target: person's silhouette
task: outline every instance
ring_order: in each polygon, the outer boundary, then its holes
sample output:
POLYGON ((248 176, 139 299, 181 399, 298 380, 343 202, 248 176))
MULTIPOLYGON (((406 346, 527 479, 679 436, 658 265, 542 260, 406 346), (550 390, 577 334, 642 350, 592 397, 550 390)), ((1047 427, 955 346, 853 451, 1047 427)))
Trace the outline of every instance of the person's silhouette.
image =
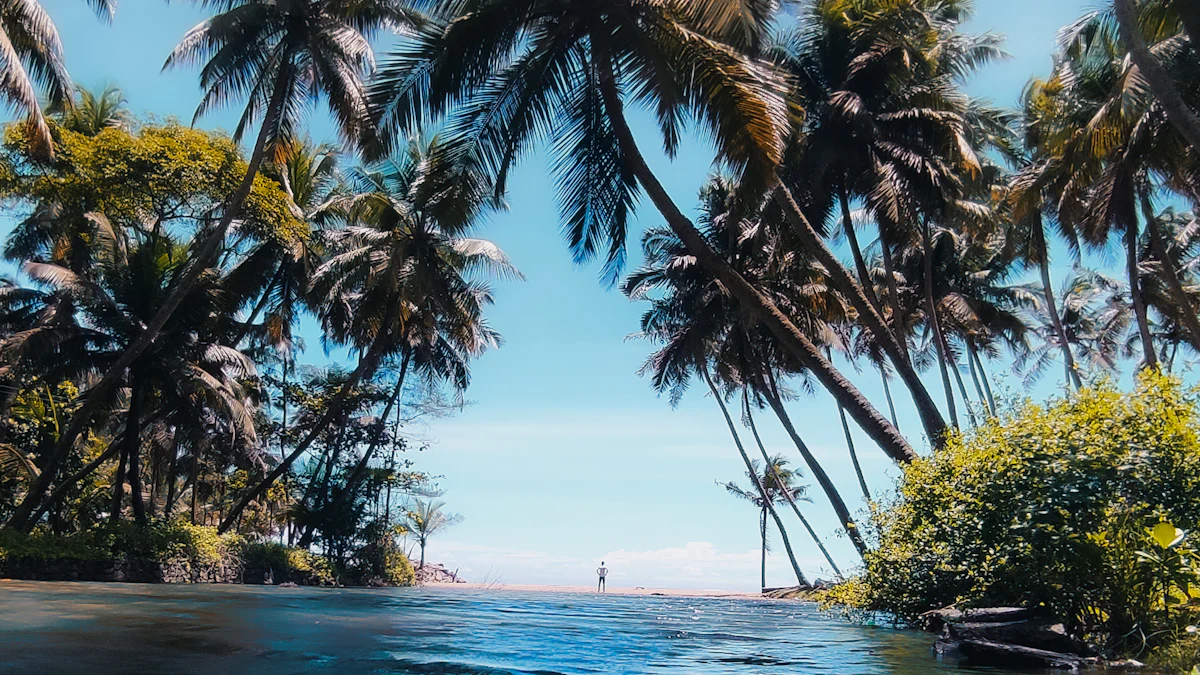
POLYGON ((605 564, 602 560, 601 565, 597 570, 598 580, 597 592, 606 592, 606 578, 608 570, 605 566, 605 564))

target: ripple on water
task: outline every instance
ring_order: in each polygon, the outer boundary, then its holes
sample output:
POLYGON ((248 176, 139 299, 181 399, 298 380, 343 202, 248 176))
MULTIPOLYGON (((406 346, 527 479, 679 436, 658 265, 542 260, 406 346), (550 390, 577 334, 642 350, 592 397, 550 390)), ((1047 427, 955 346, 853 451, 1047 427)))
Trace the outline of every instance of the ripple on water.
POLYGON ((11 582, 0 592, 0 671, 7 673, 76 673, 84 663, 89 673, 394 673, 450 675, 590 675, 594 674, 757 675, 920 675, 954 670, 930 657, 929 636, 850 625, 824 615, 809 605, 745 600, 575 595, 453 589, 293 589, 217 586, 143 586, 108 584, 11 582))

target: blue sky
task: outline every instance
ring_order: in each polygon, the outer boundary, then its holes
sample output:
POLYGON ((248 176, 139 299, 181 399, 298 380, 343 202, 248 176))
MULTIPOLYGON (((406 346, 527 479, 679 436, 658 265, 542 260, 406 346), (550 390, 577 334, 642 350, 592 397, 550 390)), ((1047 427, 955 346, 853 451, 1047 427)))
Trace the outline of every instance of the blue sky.
MULTIPOLYGON (((742 478, 743 467, 712 399, 694 389, 675 410, 636 375, 648 345, 630 340, 642 308, 598 283, 598 267, 574 267, 560 235, 552 184, 543 155, 527 160, 510 179, 509 210, 494 217, 482 234, 500 244, 528 279, 499 285, 490 319, 507 343, 475 364, 470 406, 453 418, 438 420, 413 431, 432 445, 413 457, 419 468, 444 475, 445 501, 466 520, 430 542, 429 558, 461 569, 465 577, 521 583, 586 584, 600 559, 608 561, 614 586, 750 589, 757 585, 757 538, 755 509, 730 497, 714 482, 742 478)), ((190 120, 199 95, 194 71, 159 72, 163 60, 182 35, 205 15, 187 1, 125 0, 111 26, 98 23, 81 0, 44 0, 65 42, 69 70, 76 81, 91 88, 111 81, 123 88, 133 111, 190 120)), ((977 12, 967 30, 1003 33, 1010 60, 989 66, 968 85, 971 94, 1014 106, 1028 77, 1048 72, 1056 31, 1094 5, 1094 0, 977 0, 977 12)), ((820 394, 790 404, 796 425, 854 508, 862 508, 831 398, 820 394)), ((685 143, 674 163, 656 154, 651 127, 636 117, 633 124, 664 185, 687 211, 711 166, 712 150, 695 140, 685 143)), ((815 485, 807 512, 841 564, 852 567, 854 554, 815 485)), ((856 435, 872 489, 885 494, 898 474, 881 452, 856 435)), ((810 576, 829 576, 816 550, 797 524, 789 534, 803 566, 810 576)), ((769 451, 799 458, 772 418, 764 414, 758 421, 769 451)), ((876 374, 846 372, 882 408, 884 399, 876 374)), ((662 223, 644 198, 631 242, 635 248, 640 230, 662 223)), ((790 571, 779 553, 770 560, 769 583, 786 584, 790 571)), ((310 127, 313 138, 333 140, 332 130, 322 113, 315 113, 310 127)), ((912 433, 920 426, 897 388, 902 430, 912 433)), ((204 128, 232 127, 234 110, 200 120, 204 128)), ((990 367, 1004 390, 1022 391, 997 362, 990 367)), ((315 364, 326 361, 314 336, 302 361, 315 364)), ((1055 384, 1047 381, 1034 395, 1052 393, 1055 384)), ((940 396, 940 384, 929 377, 932 392, 940 396)))

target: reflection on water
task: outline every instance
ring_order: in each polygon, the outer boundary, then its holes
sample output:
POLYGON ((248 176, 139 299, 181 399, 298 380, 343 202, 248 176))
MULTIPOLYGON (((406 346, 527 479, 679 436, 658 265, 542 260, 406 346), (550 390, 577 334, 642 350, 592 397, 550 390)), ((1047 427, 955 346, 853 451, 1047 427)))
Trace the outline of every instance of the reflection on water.
POLYGON ((907 675, 955 671, 930 657, 930 636, 844 624, 805 604, 746 600, 603 596, 438 589, 322 589, 233 586, 182 586, 27 582, 0 582, 0 671, 24 673, 405 673, 469 675, 625 673, 907 675))

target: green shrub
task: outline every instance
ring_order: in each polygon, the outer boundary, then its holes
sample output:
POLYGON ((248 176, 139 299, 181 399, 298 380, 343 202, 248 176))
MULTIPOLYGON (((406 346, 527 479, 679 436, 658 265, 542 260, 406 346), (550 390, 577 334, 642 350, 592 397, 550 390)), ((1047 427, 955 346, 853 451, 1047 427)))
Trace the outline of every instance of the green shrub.
POLYGON ((302 585, 334 585, 337 579, 333 566, 326 558, 306 550, 273 542, 245 544, 240 553, 245 578, 247 582, 260 583, 270 574, 275 583, 291 582, 302 585))
POLYGON ((0 531, 0 561, 11 559, 42 560, 102 560, 110 557, 107 552, 95 546, 94 540, 86 534, 58 535, 42 530, 36 530, 29 535, 6 529, 0 531))
POLYGON ((1122 636, 1173 632, 1188 613, 1180 607, 1189 601, 1187 585, 1163 596, 1160 570, 1144 554, 1177 556, 1184 574, 1194 575, 1186 549, 1171 552, 1159 549, 1147 530, 1165 519, 1189 531, 1200 523, 1200 446, 1196 391, 1184 391, 1176 379, 1148 372, 1139 377, 1135 391, 1124 395, 1106 383, 1043 406, 1027 404, 969 433, 951 439, 944 449, 907 467, 895 500, 876 515, 879 545, 868 557, 862 579, 826 597, 864 609, 885 611, 905 619, 945 605, 1043 605, 1066 620, 1076 632, 1113 644, 1122 636))

